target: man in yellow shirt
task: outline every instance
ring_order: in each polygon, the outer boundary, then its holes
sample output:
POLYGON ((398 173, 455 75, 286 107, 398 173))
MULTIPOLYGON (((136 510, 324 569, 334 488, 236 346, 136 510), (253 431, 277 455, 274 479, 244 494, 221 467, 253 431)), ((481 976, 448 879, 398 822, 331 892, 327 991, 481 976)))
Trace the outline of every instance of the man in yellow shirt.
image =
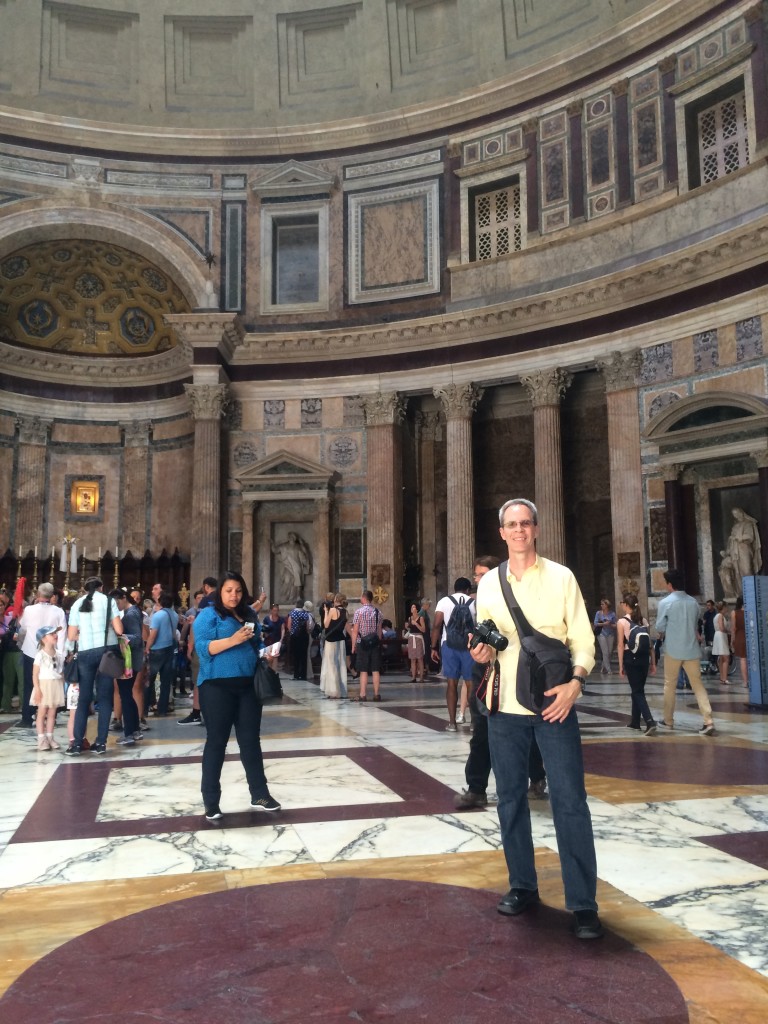
POLYGON ((574 914, 574 932, 579 939, 599 938, 604 933, 597 914, 596 891, 597 868, 591 819, 586 796, 580 734, 574 705, 595 662, 592 626, 576 579, 567 567, 537 555, 538 513, 535 505, 524 498, 507 501, 499 511, 500 533, 508 549, 507 577, 519 606, 532 628, 569 645, 573 670, 572 679, 545 692, 553 701, 538 715, 517 703, 516 678, 520 646, 517 631, 501 589, 499 574, 506 564, 485 574, 479 584, 476 602, 478 623, 491 618, 510 644, 500 653, 482 643, 471 649, 476 662, 487 663, 498 657, 500 669, 499 708, 488 721, 492 764, 497 784, 499 817, 502 841, 509 872, 510 889, 497 906, 498 912, 515 917, 539 901, 529 810, 527 800, 529 751, 534 735, 544 758, 567 906, 574 914))

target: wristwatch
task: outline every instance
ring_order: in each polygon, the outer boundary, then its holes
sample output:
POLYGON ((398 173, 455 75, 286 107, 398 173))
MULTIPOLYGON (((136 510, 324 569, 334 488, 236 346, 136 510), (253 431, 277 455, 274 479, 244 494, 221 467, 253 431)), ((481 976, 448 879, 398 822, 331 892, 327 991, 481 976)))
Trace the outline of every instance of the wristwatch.
POLYGON ((579 682, 581 686, 582 693, 586 684, 586 677, 579 674, 573 674, 571 679, 579 682))

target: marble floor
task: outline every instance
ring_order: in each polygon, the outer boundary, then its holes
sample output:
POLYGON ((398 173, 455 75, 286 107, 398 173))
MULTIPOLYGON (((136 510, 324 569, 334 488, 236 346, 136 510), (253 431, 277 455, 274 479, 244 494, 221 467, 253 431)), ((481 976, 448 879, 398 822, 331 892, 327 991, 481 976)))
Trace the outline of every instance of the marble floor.
MULTIPOLYGON (((141 1021, 374 1021, 426 1022, 569 1021, 749 1024, 768 1021, 768 714, 748 710, 738 681, 726 688, 708 680, 718 735, 697 736, 701 720, 691 694, 679 694, 674 730, 648 737, 628 729, 629 696, 624 680, 592 673, 579 709, 598 860, 600 909, 609 935, 600 943, 579 943, 568 933, 551 812, 545 799, 530 802, 543 904, 533 914, 510 920, 495 913, 496 896, 508 889, 495 808, 458 813, 453 799, 463 786, 470 728, 445 732, 444 685, 438 680, 415 687, 403 675, 386 675, 380 705, 324 700, 316 684, 285 680, 286 702, 265 711, 262 739, 270 790, 284 807, 277 816, 253 813, 233 738, 225 767, 221 822, 209 823, 200 815, 199 778, 204 728, 176 724, 188 708, 178 704, 176 718, 153 720, 143 743, 77 759, 35 750, 34 737, 0 718, 0 1022, 141 1021), (255 950, 270 961, 253 976, 255 950)), ((647 685, 651 707, 661 709, 661 680, 647 685)))

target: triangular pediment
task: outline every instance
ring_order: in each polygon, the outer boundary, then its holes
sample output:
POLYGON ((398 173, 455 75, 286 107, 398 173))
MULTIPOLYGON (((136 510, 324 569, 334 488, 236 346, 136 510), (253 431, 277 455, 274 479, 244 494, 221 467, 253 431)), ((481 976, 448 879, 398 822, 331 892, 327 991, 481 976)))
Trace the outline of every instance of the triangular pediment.
POLYGON ((334 175, 306 164, 301 164, 294 160, 290 160, 285 163, 271 169, 253 180, 250 187, 257 196, 292 196, 299 197, 307 195, 329 194, 335 183, 334 175))
POLYGON ((248 493, 278 490, 282 491, 301 490, 327 490, 334 471, 312 460, 285 450, 280 450, 239 470, 236 476, 240 483, 244 495, 248 493))

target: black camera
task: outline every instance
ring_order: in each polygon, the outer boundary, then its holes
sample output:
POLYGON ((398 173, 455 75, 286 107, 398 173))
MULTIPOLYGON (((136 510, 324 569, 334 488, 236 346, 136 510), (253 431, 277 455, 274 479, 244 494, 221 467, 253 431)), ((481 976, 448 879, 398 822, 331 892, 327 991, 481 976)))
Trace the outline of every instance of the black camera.
POLYGON ((477 623, 474 630, 471 642, 469 647, 473 648, 482 643, 492 647, 497 651, 504 651, 508 646, 509 642, 507 637, 500 633, 494 621, 490 619, 477 623))

